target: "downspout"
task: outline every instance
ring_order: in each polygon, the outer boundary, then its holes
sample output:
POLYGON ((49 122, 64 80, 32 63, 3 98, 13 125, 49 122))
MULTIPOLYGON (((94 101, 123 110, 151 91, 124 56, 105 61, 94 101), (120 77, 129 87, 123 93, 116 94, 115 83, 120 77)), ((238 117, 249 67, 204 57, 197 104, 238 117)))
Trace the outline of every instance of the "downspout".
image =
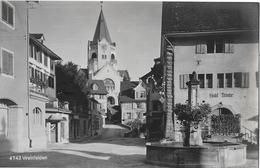
POLYGON ((26 35, 26 55, 27 73, 26 71, 27 75, 27 86, 28 102, 28 109, 27 113, 28 119, 28 135, 29 143, 29 147, 32 148, 32 141, 30 131, 31 131, 30 128, 30 102, 29 104, 30 95, 29 80, 30 80, 29 73, 29 3, 31 2, 27 1, 26 4, 27 2, 26 9, 26 20, 27 24, 26 35))

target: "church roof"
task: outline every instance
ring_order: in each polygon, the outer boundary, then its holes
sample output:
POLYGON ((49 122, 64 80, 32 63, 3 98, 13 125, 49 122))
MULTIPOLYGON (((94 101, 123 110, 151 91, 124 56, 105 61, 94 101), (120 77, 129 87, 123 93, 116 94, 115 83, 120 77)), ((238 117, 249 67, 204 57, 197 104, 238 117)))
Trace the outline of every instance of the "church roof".
POLYGON ((130 77, 128 71, 126 70, 118 70, 120 76, 124 78, 122 79, 125 81, 130 81, 130 77))
POLYGON ((112 43, 111 37, 110 37, 109 33, 105 19, 105 17, 104 17, 102 9, 101 9, 99 17, 96 28, 95 33, 93 38, 93 42, 102 40, 104 38, 110 43, 112 43))

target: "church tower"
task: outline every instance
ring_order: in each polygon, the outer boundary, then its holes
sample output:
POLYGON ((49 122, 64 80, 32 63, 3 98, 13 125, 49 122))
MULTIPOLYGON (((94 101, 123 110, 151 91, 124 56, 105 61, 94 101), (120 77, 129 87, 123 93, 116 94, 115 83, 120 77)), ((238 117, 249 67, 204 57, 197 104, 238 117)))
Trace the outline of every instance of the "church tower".
POLYGON ((92 78, 96 72, 104 66, 108 64, 112 65, 115 70, 117 70, 116 49, 116 43, 112 42, 108 29, 104 16, 103 11, 101 6, 101 10, 100 13, 96 27, 94 36, 92 41, 88 41, 88 62, 89 74, 90 78, 92 78))

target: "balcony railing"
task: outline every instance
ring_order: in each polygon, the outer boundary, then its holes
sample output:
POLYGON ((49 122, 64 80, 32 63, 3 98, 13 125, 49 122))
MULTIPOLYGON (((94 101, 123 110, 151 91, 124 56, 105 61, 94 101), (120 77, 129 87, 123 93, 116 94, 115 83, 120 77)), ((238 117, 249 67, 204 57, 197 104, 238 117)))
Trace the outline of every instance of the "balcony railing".
POLYGON ((48 86, 47 82, 42 80, 38 78, 30 78, 30 90, 36 92, 43 94, 46 94, 46 89, 48 86))

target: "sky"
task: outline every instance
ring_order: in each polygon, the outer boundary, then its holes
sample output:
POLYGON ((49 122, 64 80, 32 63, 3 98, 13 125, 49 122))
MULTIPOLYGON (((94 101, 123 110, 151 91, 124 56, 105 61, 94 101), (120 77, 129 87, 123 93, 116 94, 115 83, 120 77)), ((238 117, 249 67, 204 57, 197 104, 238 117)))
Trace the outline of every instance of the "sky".
MULTIPOLYGON (((149 72, 154 63, 153 59, 160 56, 161 12, 162 2, 124 2, 103 2, 103 11, 109 31, 112 41, 116 42, 117 52, 118 69, 123 70, 128 70, 131 80, 137 80, 146 73, 149 72)), ((87 68, 87 46, 88 40, 92 40, 93 38, 100 10, 100 2, 96 1, 62 1, 41 1, 37 4, 34 4, 34 6, 29 12, 30 33, 43 33, 45 38, 44 44, 62 58, 64 63, 71 61, 83 68, 87 68)))

